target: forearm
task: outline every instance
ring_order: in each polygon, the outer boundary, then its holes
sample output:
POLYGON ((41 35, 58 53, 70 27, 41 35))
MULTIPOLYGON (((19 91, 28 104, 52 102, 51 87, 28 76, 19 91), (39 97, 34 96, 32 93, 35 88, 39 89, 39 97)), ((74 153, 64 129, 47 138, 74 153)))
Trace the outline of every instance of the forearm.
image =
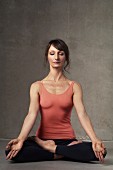
POLYGON ((37 117, 31 114, 29 114, 25 117, 24 121, 21 131, 18 137, 20 139, 24 141, 28 136, 35 122, 36 118, 37 117))
POLYGON ((86 132, 89 137, 90 137, 91 141, 95 141, 97 138, 97 137, 94 130, 93 126, 89 117, 86 112, 85 114, 84 112, 84 114, 79 115, 79 119, 82 126, 86 132))

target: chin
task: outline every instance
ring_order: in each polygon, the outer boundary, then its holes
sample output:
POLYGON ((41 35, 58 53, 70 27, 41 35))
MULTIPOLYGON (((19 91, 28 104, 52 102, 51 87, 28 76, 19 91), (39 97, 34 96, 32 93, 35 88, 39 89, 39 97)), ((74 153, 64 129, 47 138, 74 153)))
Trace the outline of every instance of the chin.
POLYGON ((54 66, 56 65, 52 66, 54 68, 63 68, 60 66, 54 66))

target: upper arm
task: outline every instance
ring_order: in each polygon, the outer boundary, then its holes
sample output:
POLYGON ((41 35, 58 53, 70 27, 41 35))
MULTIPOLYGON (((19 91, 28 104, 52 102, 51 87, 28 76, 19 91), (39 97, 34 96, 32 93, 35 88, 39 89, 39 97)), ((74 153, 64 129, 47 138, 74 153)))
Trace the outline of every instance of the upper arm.
POLYGON ((79 116, 85 113, 85 108, 83 102, 83 93, 81 85, 78 83, 74 83, 73 89, 74 93, 73 96, 73 100, 74 106, 78 115, 79 116))
POLYGON ((30 91, 30 102, 29 109, 28 113, 35 115, 37 115, 37 114, 39 110, 39 83, 37 82, 33 82, 35 83, 31 84, 30 91))

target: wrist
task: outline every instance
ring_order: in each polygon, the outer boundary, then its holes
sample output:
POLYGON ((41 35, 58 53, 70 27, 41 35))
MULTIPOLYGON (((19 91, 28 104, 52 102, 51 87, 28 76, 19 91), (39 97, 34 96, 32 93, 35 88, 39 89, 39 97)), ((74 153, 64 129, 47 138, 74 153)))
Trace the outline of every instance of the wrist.
POLYGON ((97 138, 93 140, 92 139, 92 143, 102 143, 102 140, 98 138, 97 138))
POLYGON ((23 137, 18 136, 20 137, 16 137, 21 141, 23 142, 27 139, 23 137))
POLYGON ((91 138, 90 138, 92 142, 96 142, 97 140, 101 140, 96 136, 95 136, 91 138))

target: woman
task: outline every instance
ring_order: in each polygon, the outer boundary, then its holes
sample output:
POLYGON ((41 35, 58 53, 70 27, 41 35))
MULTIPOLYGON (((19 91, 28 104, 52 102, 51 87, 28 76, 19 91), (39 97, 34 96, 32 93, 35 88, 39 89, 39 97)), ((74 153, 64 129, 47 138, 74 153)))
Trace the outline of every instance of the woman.
POLYGON ((95 161, 103 161, 106 154, 105 147, 101 140, 97 138, 90 120, 87 114, 84 106, 83 101, 82 89, 80 84, 74 81, 69 80, 64 73, 66 71, 70 64, 68 47, 64 41, 60 39, 56 39, 50 41, 47 46, 45 53, 46 60, 49 64, 50 69, 49 73, 43 80, 35 82, 31 85, 30 90, 30 104, 27 116, 26 116, 20 133, 17 138, 12 140, 7 144, 5 152, 6 154, 6 159, 12 160, 16 162, 22 162, 39 161, 59 159, 78 161, 84 162, 95 161), (73 106, 75 107, 78 117, 82 126, 91 140, 91 142, 78 141, 75 134, 70 122, 71 111, 73 106), (40 110, 41 116, 41 122, 35 136, 28 137, 29 134, 35 122, 37 115, 40 110))

